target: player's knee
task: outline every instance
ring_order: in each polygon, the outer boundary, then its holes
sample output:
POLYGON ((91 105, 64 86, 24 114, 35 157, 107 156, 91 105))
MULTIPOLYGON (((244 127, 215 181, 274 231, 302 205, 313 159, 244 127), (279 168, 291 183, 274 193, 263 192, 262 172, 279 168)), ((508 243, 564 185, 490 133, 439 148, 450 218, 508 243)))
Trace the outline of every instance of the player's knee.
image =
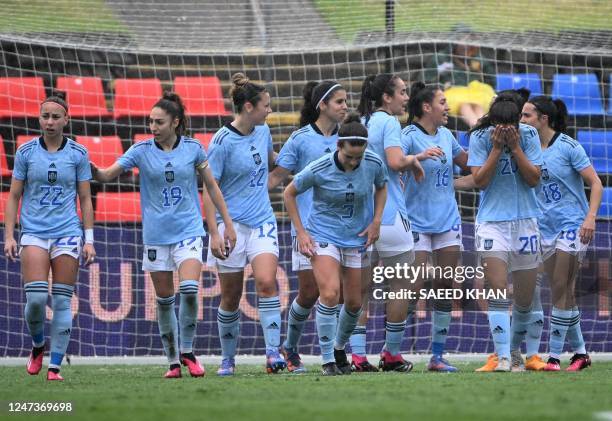
POLYGON ((339 288, 333 287, 329 287, 320 290, 320 301, 324 303, 329 303, 327 304, 333 305, 337 304, 339 301, 340 294, 339 292, 339 288))

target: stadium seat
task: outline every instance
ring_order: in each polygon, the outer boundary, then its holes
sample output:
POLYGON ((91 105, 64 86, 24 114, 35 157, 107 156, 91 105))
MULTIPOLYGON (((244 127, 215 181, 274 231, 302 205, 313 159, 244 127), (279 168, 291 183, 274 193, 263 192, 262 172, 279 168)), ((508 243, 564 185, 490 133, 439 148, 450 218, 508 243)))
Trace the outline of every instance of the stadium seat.
POLYGON ((584 148, 598 174, 608 174, 612 173, 612 163, 610 163, 610 159, 612 159, 612 131, 592 130, 577 130, 577 139, 584 148))
POLYGON ((612 218, 612 187, 604 187, 603 192, 601 205, 599 209, 598 217, 608 218, 612 218))
POLYGON ((133 143, 137 143, 142 141, 147 140, 153 137, 151 134, 141 133, 139 134, 135 134, 133 137, 133 143))
POLYGON ((456 134, 457 140, 460 145, 463 149, 467 151, 469 148, 469 136, 468 132, 462 131, 457 131, 456 134))
POLYGON ((69 105, 70 115, 76 117, 106 117, 111 115, 106 106, 106 102, 102 84, 102 80, 98 77, 58 77, 56 84, 57 89, 66 92, 66 99, 69 105))
POLYGON ((496 90, 497 92, 508 89, 513 89, 526 88, 530 90, 532 96, 542 95, 543 94, 541 78, 537 73, 505 73, 503 74, 497 74, 496 79, 496 90))
POLYGON ((87 136, 77 136, 76 141, 88 150, 90 160, 97 166, 103 168, 111 166, 123 152, 122 144, 118 136, 113 136, 91 137, 87 136))
POLYGON ((611 115, 612 115, 612 74, 610 74, 609 85, 608 106, 608 114, 611 115))
POLYGON ((205 150, 207 150, 210 142, 214 134, 212 133, 196 133, 192 136, 196 139, 201 143, 205 150))
POLYGON ((110 223, 123 222, 140 222, 142 219, 141 215, 140 194, 136 192, 116 193, 118 192, 98 192, 96 200, 96 207, 94 217, 96 222, 110 223))
POLYGON ((0 137, 0 176, 5 177, 10 177, 12 173, 10 169, 9 168, 6 154, 3 140, 1 136, 0 137))
POLYGON ((38 117, 40 113, 40 105, 46 96, 42 78, 38 77, 9 77, 5 78, 0 78, 0 118, 9 117, 17 118, 22 117, 38 117))
POLYGON ((114 99, 114 109, 113 113, 115 118, 135 116, 149 116, 152 107, 162 95, 162 89, 160 80, 156 78, 148 79, 116 79, 114 82, 114 88, 115 92, 114 99))
POLYGON ((598 79, 596 75, 591 73, 586 73, 582 74, 556 74, 553 78, 552 97, 562 99, 567 106, 570 115, 601 115, 605 113, 598 79))
POLYGON ((221 86, 219 79, 215 76, 201 77, 183 77, 179 76, 174 79, 174 91, 181 96, 186 108, 187 115, 192 116, 222 116, 231 114, 225 108, 221 86))

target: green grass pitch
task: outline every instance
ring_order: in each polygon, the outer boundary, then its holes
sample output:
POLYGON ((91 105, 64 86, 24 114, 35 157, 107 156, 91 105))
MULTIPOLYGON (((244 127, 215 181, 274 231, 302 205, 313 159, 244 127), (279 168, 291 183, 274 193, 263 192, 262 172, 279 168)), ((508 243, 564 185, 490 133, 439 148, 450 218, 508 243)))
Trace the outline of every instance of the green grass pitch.
POLYGON ((0 367, 0 400, 3 406, 0 415, 3 419, 34 419, 113 420, 210 420, 225 419, 248 420, 362 420, 377 421, 398 419, 435 420, 566 420, 577 421, 595 419, 594 414, 612 410, 612 362, 595 362, 593 367, 579 373, 475 373, 476 363, 459 363, 460 374, 427 373, 424 364, 417 364, 411 373, 372 373, 328 378, 319 376, 319 366, 310 366, 307 375, 292 375, 285 372, 278 375, 265 374, 262 366, 238 366, 237 375, 232 378, 218 378, 215 374, 216 367, 209 365, 206 378, 162 379, 165 366, 66 366, 62 372, 67 381, 60 383, 48 383, 43 372, 38 376, 27 376, 24 367, 0 367), (60 402, 72 401, 73 414, 17 414, 8 412, 8 401, 60 402))

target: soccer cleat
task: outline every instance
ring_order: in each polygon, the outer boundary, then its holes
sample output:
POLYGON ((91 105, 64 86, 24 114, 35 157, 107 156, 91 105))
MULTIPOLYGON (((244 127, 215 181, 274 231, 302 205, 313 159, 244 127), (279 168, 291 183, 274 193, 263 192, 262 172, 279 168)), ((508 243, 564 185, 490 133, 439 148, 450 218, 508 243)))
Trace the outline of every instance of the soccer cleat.
POLYGON ((277 373, 285 368, 286 368, 286 363, 283 357, 279 354, 278 350, 266 350, 266 370, 269 374, 273 373, 277 373))
POLYGON ((168 379, 177 378, 181 378, 182 376, 180 365, 177 364, 175 367, 174 363, 169 370, 165 373, 164 378, 168 379))
POLYGON ((503 357, 498 359, 498 361, 497 365, 494 370, 496 372, 510 372, 511 370, 511 360, 505 357, 503 357))
POLYGON ((64 381, 64 378, 60 375, 59 371, 57 372, 50 370, 47 373, 47 380, 50 381, 64 381))
POLYGON ((199 362, 196 357, 192 354, 188 355, 184 354, 181 357, 181 364, 187 367, 189 372, 192 377, 203 377, 205 374, 205 369, 199 362))
POLYGON ((337 369, 344 375, 350 375, 352 371, 351 365, 348 361, 345 350, 334 349, 334 356, 337 369))
POLYGON ((411 362, 404 360, 400 353, 394 356, 385 350, 380 354, 379 368, 383 371, 387 371, 410 372, 414 366, 411 362))
POLYGON ((281 346, 281 353, 286 361, 287 367, 288 372, 296 374, 306 373, 306 369, 301 361, 300 355, 294 350, 289 350, 281 346))
POLYGON ((487 359, 487 362, 481 367, 475 370, 477 372, 493 372, 497 366, 498 364, 498 358, 497 354, 490 354, 487 359))
POLYGON ((560 360, 550 357, 549 358, 546 365, 544 369, 544 371, 560 371, 560 360))
POLYGON ((234 358, 223 358, 220 366, 217 371, 217 375, 220 376, 230 376, 234 375, 235 367, 235 362, 234 358))
POLYGON ((33 352, 31 352, 26 366, 28 374, 32 375, 36 375, 41 371, 43 360, 43 352, 39 353, 35 358, 33 352))
POLYGON ((543 371, 545 368, 547 364, 543 362, 540 356, 536 354, 528 358, 527 359, 525 366, 526 369, 532 371, 543 371))
POLYGON ((335 362, 328 362, 330 363, 323 364, 322 367, 322 375, 325 376, 335 376, 344 374, 337 367, 335 362))
POLYGON ((432 355, 427 367, 428 371, 443 372, 456 372, 459 370, 450 364, 446 359, 439 355, 432 355))
POLYGON ((591 362, 590 358, 588 354, 574 354, 570 361, 570 366, 565 370, 569 372, 573 372, 580 371, 590 366, 591 362))
POLYGON ((363 357, 355 354, 352 354, 351 370, 354 372, 379 372, 378 368, 372 365, 367 359, 364 355, 363 357))
POLYGON ((515 350, 511 351, 511 371, 514 372, 524 372, 526 368, 520 350, 516 349, 518 350, 515 350))

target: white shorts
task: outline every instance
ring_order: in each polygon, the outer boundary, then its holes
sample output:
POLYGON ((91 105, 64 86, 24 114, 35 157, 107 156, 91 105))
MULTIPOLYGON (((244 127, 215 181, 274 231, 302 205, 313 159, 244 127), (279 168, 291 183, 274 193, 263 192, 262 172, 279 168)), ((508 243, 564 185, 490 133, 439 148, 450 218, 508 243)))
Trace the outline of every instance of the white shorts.
POLYGON ((410 227, 409 221, 403 218, 398 211, 395 221, 393 225, 381 225, 379 238, 374 244, 374 249, 380 258, 392 257, 413 250, 414 246, 413 241, 413 236, 410 227))
POLYGON ((195 259, 203 263, 203 241, 201 236, 195 236, 170 245, 144 245, 142 270, 150 272, 167 271, 174 271, 178 269, 183 261, 190 259, 195 259))
POLYGON ((308 258, 299 252, 297 241, 297 237, 293 236, 292 239, 292 270, 295 272, 306 270, 312 270, 312 266, 309 258, 308 258))
POLYGON ((511 271, 531 269, 537 268, 541 261, 540 254, 540 237, 538 225, 536 218, 527 218, 514 221, 488 222, 477 224, 475 230, 476 249, 479 253, 480 258, 495 257, 502 259, 508 264, 508 270, 511 271))
POLYGON ((315 242, 315 250, 317 255, 322 256, 329 256, 340 262, 341 266, 351 268, 364 268, 370 266, 370 250, 363 250, 363 248, 338 247, 332 244, 321 242, 315 242))
MULTIPOLYGON (((233 222, 234 228, 236 232, 237 239, 235 247, 227 259, 223 260, 217 259, 208 248, 207 261, 208 265, 217 267, 218 272, 223 273, 237 272, 242 271, 248 262, 252 262, 255 257, 263 253, 270 253, 279 256, 279 250, 277 236, 277 227, 276 220, 271 220, 266 222, 261 226, 253 228, 241 223, 233 222)), ((218 228, 221 236, 223 236, 225 227, 222 222, 218 228)))
POLYGON ((448 231, 440 233, 431 233, 413 232, 414 242, 414 251, 420 251, 433 252, 433 251, 452 246, 459 246, 461 250, 463 250, 462 237, 462 228, 461 224, 456 224, 448 231))
POLYGON ((553 255, 557 249, 568 253, 578 257, 578 261, 582 261, 586 253, 589 244, 583 244, 580 240, 577 230, 568 230, 566 231, 561 231, 556 237, 550 238, 541 238, 541 244, 542 260, 545 261, 553 255))
POLYGON ((45 239, 29 234, 23 234, 20 239, 20 255, 24 246, 36 246, 46 250, 49 254, 51 260, 61 255, 68 255, 78 260, 82 250, 83 241, 81 236, 71 236, 54 239, 45 239))

